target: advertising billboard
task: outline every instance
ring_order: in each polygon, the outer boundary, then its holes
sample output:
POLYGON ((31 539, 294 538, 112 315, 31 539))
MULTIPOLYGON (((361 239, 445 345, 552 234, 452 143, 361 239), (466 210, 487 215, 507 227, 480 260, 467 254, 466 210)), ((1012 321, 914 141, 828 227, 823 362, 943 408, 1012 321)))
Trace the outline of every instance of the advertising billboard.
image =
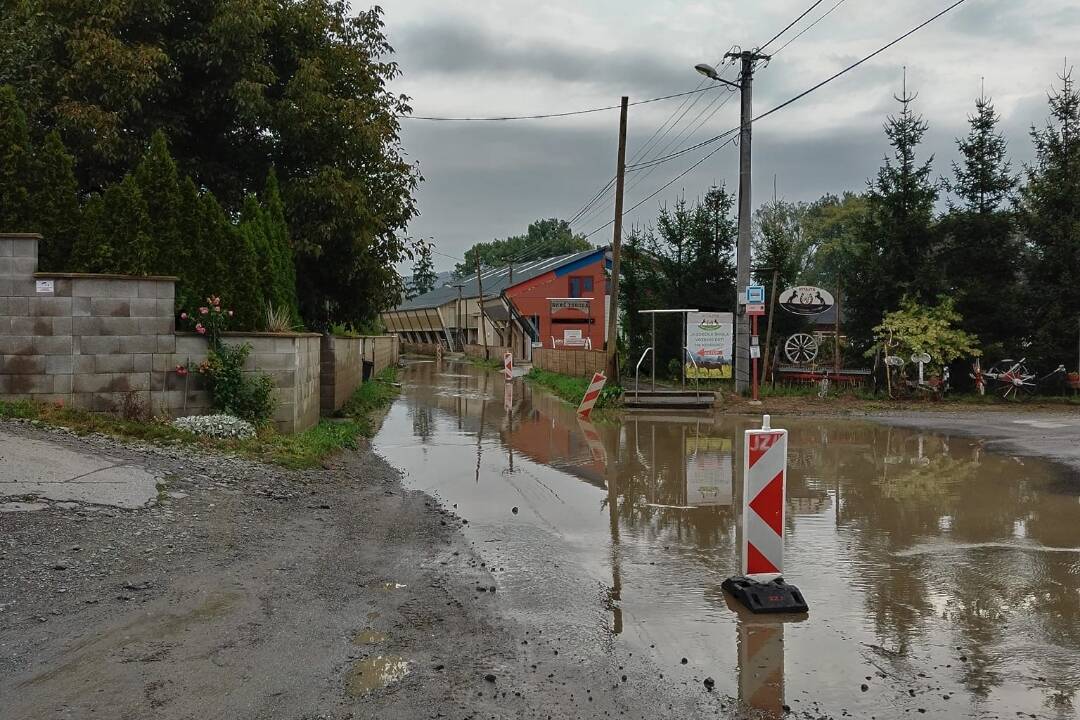
POLYGON ((687 313, 687 324, 686 347, 693 358, 693 363, 688 357, 685 361, 687 378, 711 379, 728 379, 732 378, 733 336, 734 326, 732 313, 710 312, 687 313))

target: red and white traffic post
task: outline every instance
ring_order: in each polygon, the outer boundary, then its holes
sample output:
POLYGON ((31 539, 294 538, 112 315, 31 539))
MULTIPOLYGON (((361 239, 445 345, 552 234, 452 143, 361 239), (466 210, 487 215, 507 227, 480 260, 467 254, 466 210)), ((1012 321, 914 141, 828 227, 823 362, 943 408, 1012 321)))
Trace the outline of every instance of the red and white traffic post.
POLYGON ((513 380, 513 354, 508 351, 504 353, 503 360, 503 368, 506 381, 508 382, 513 380))
POLYGON ((741 575, 724 580, 723 587, 752 612, 806 612, 808 608, 799 590, 782 579, 784 560, 784 529, 786 494, 788 430, 770 428, 770 415, 764 415, 761 429, 745 430, 743 460, 743 503, 741 557, 741 575))
POLYGON ((593 377, 580 405, 577 412, 582 417, 588 419, 588 418, 600 395, 607 379, 603 372, 596 372, 593 377))

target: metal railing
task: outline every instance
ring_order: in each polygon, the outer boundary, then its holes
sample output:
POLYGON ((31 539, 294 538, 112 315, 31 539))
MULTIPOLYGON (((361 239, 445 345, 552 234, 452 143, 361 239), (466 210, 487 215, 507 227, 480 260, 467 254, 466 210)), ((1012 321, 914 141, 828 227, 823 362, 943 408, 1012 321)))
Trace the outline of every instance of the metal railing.
POLYGON ((645 359, 647 355, 651 352, 653 348, 649 347, 644 351, 636 365, 635 372, 635 394, 637 394, 639 389, 639 380, 640 366, 645 359))

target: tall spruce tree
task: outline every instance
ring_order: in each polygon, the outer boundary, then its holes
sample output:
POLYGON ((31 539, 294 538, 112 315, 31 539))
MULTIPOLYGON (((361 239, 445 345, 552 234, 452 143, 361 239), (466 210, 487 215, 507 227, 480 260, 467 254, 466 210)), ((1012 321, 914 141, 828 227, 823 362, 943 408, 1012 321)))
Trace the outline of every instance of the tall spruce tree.
POLYGON ((273 302, 275 308, 289 309, 295 322, 299 322, 301 318, 298 300, 294 250, 287 221, 286 211, 275 169, 271 167, 266 180, 261 200, 264 210, 264 220, 267 228, 266 233, 271 255, 272 290, 266 299, 273 302))
POLYGON ((1030 356, 1047 371, 1063 361, 1071 365, 1075 358, 1077 343, 1077 312, 1080 307, 1080 158, 1080 97, 1070 72, 1059 76, 1063 86, 1049 95, 1050 117, 1043 129, 1032 128, 1031 133, 1036 149, 1036 162, 1026 170, 1027 182, 1021 193, 1020 212, 1021 223, 1031 251, 1027 274, 1028 296, 1026 320, 1032 326, 1030 356))
POLYGON ((422 295, 434 289, 437 276, 434 267, 432 255, 432 244, 421 240, 418 244, 416 260, 413 269, 411 289, 415 295, 422 295))
POLYGON ((38 270, 53 271, 68 271, 72 248, 77 240, 81 218, 77 183, 74 171, 74 159, 67 151, 58 133, 53 131, 46 135, 44 143, 35 155, 32 202, 33 219, 31 225, 44 236, 39 249, 38 270))
POLYGON ((0 85, 0 232, 29 232, 32 225, 29 184, 32 156, 26 118, 13 87, 0 85))
POLYGON ((931 178, 933 156, 921 164, 917 162, 916 151, 929 125, 910 108, 915 96, 907 94, 905 86, 904 96, 897 98, 902 107, 899 115, 887 118, 884 128, 893 152, 893 158, 886 157, 877 177, 868 183, 866 220, 859 230, 859 258, 847 283, 851 317, 848 325, 856 340, 866 344, 871 340, 873 327, 879 323, 886 312, 897 309, 905 295, 927 300, 935 297, 937 289, 932 252, 934 244, 933 228, 934 206, 939 191, 931 178))
POLYGON ((1012 213, 1005 207, 1015 190, 1016 182, 1007 159, 1007 143, 997 129, 999 118, 990 99, 982 96, 976 100, 975 113, 968 118, 970 127, 967 137, 956 139, 962 160, 953 163, 953 179, 943 183, 952 194, 949 211, 941 220, 940 267, 944 284, 941 290, 956 298, 956 308, 962 319, 963 329, 977 336, 986 352, 993 356, 1014 351, 1026 321, 1019 312, 1001 312, 1005 308, 1020 306, 1019 281, 1023 252, 1012 213))

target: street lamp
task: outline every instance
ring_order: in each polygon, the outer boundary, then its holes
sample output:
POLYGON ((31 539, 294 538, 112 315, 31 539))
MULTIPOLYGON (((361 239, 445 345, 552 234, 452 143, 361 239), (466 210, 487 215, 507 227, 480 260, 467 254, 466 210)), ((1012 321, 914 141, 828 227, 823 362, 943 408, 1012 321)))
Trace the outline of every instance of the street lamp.
POLYGON ((695 70, 699 73, 713 80, 737 89, 741 89, 741 85, 727 80, 721 77, 715 68, 711 65, 704 63, 695 64, 695 70))

